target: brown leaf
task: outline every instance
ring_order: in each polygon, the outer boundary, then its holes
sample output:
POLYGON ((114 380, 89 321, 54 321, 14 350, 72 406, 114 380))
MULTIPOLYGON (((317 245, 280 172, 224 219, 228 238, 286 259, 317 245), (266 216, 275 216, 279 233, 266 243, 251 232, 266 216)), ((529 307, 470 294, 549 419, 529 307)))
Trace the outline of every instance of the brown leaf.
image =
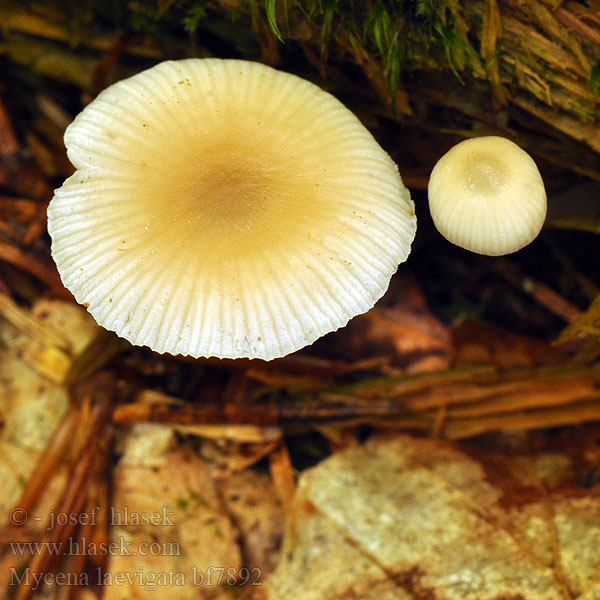
POLYGON ((302 475, 286 531, 281 563, 256 597, 291 599, 378 598, 468 600, 504 599, 543 600, 579 598, 589 600, 599 597, 600 486, 587 490, 575 483, 570 457, 556 452, 510 455, 500 451, 475 460, 464 448, 445 442, 400 436, 380 437, 335 455, 302 475))
POLYGON ((275 568, 279 555, 280 546, 284 525, 284 513, 272 481, 267 475, 249 469, 234 475, 220 483, 220 492, 226 509, 239 531, 239 539, 246 568, 254 571, 255 576, 249 583, 261 581, 275 568))
POLYGON ((465 320, 453 328, 452 335, 455 348, 455 365, 492 364, 501 369, 530 368, 530 367, 565 363, 567 356, 567 352, 538 339, 521 335, 481 322, 465 320))
POLYGON ((329 349, 334 350, 336 354, 356 361, 372 356, 386 356, 394 367, 399 367, 411 372, 419 372, 437 370, 448 367, 450 363, 451 343, 449 329, 429 311, 424 295, 417 281, 408 273, 404 272, 393 277, 387 292, 374 308, 350 321, 346 327, 326 337, 329 349))
POLYGON ((172 442, 172 430, 163 426, 149 426, 134 434, 136 438, 125 445, 126 453, 114 472, 114 500, 110 509, 111 537, 118 550, 110 556, 109 569, 104 578, 104 600, 120 600, 152 597, 157 593, 169 589, 169 597, 174 600, 205 598, 233 598, 232 594, 227 588, 225 577, 219 578, 220 570, 238 573, 241 568, 241 555, 235 539, 235 531, 221 504, 211 477, 203 460, 187 446, 169 450, 172 442), (156 516, 151 522, 139 522, 142 515, 156 516), (205 586, 208 574, 212 574, 212 581, 205 586))
POLYGON ((260 443, 240 443, 230 440, 212 440, 206 439, 201 442, 200 453, 203 459, 206 463, 212 476, 216 479, 228 477, 234 473, 240 472, 250 467, 272 452, 278 445, 278 441, 267 441, 260 443))

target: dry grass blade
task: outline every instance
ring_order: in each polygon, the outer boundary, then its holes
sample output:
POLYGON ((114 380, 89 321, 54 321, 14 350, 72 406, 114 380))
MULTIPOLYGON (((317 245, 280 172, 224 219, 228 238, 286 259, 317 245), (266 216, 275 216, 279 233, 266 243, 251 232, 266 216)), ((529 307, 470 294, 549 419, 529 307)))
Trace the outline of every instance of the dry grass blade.
MULTIPOLYGON (((69 483, 57 507, 58 512, 62 514, 80 514, 84 510, 87 500, 84 483, 87 472, 93 460, 93 452, 90 448, 86 453, 83 458, 77 465, 70 478, 69 483)), ((76 524, 68 522, 64 526, 58 525, 52 530, 47 544, 41 547, 41 552, 33 557, 29 565, 29 569, 33 573, 44 575, 54 571, 57 567, 60 557, 53 554, 49 549, 54 547, 63 548, 67 540, 75 532, 76 524)), ((27 577, 20 585, 14 600, 28 600, 37 590, 37 585, 27 577)))
POLYGON ((593 336, 600 337, 600 294, 591 304, 587 311, 583 313, 566 328, 559 337, 558 342, 563 342, 572 340, 582 334, 588 334, 593 336))
POLYGON ((2 316, 19 330, 23 332, 32 338, 36 339, 45 344, 57 347, 59 349, 67 351, 69 347, 68 341, 54 330, 43 323, 28 311, 20 307, 6 294, 0 292, 0 316, 2 316))
POLYGON ((576 319, 582 313, 577 307, 546 285, 520 272, 516 265, 507 260, 502 260, 497 264, 498 272, 511 283, 536 299, 542 305, 559 317, 570 323, 576 319))
POLYGON ((501 415, 491 415, 475 419, 460 419, 446 422, 443 430, 445 436, 451 439, 463 439, 494 431, 520 431, 530 429, 541 429, 571 425, 579 425, 600 420, 600 404, 597 399, 591 402, 545 409, 501 415))
POLYGON ((112 332, 98 328, 98 333, 88 346, 79 354, 74 356, 64 377, 66 383, 82 380, 96 372, 114 356, 126 346, 126 342, 119 338, 112 332))
MULTIPOLYGON (((493 381, 497 375, 497 369, 491 365, 482 366, 462 367, 458 368, 412 375, 403 375, 366 379, 352 385, 335 388, 332 392, 363 398, 386 398, 409 393, 423 391, 433 387, 441 386, 455 382, 460 384, 476 381, 493 381)), ((331 396, 327 395, 322 398, 328 398, 331 396)))
MULTIPOLYGON (((137 402, 117 406, 113 412, 112 419, 115 424, 122 425, 143 422, 165 423, 182 425, 239 424, 277 425, 279 416, 277 407, 257 404, 245 405, 215 403, 202 405, 196 404, 184 404, 177 398, 175 402, 165 403, 164 397, 158 402, 137 402)), ((142 400, 146 393, 142 393, 142 400)))
POLYGON ((40 459, 32 475, 29 479, 21 497, 17 502, 17 506, 30 513, 39 499, 52 474, 56 472, 63 457, 73 440, 74 431, 79 422, 79 416, 77 411, 69 411, 60 426, 54 433, 52 438, 45 451, 41 454, 40 459))
MULTIPOLYGON (((7 30, 68 44, 72 42, 72 35, 67 26, 61 26, 47 20, 40 16, 23 11, 17 10, 12 11, 8 9, 0 11, 0 15, 7 30)), ((132 46, 127 48, 128 53, 139 56, 157 58, 161 56, 160 49, 147 43, 132 46)), ((110 50, 116 40, 102 36, 94 36, 82 40, 86 46, 101 51, 106 51, 110 50)))
POLYGON ((465 405, 471 406, 477 403, 495 402, 499 399, 505 399, 515 395, 529 395, 535 405, 545 404, 545 395, 569 390, 575 395, 582 390, 593 394, 600 377, 600 373, 597 368, 561 367, 563 368, 543 368, 532 371, 520 371, 510 372, 500 375, 494 380, 478 383, 469 382, 433 387, 424 395, 411 396, 409 392, 404 394, 407 409, 424 411, 442 406, 465 405))
POLYGON ((269 456, 269 466, 271 475, 278 495, 283 507, 287 510, 291 505, 294 496, 296 485, 291 461, 288 449, 283 441, 269 456))
MULTIPOLYGON (((55 514, 82 515, 90 503, 106 509, 107 495, 106 485, 97 487, 98 481, 105 481, 108 451, 112 440, 113 430, 108 418, 114 395, 114 379, 106 374, 99 374, 88 383, 77 388, 74 393, 74 402, 80 408, 69 413, 57 431, 42 457, 19 502, 19 507, 31 512, 35 506, 49 478, 56 470, 68 451, 67 462, 69 473, 66 485, 59 500, 56 504, 55 514)), ((79 519, 70 518, 53 524, 49 531, 48 537, 31 558, 27 566, 27 573, 34 573, 36 577, 25 577, 20 580, 14 600, 27 600, 37 593, 47 574, 55 574, 59 569, 65 552, 55 550, 64 549, 69 539, 76 534, 80 523, 79 519)), ((100 520, 100 528, 92 533, 94 538, 106 537, 107 519, 100 520)), ((82 572, 85 563, 77 560, 69 566, 75 572, 82 572)))

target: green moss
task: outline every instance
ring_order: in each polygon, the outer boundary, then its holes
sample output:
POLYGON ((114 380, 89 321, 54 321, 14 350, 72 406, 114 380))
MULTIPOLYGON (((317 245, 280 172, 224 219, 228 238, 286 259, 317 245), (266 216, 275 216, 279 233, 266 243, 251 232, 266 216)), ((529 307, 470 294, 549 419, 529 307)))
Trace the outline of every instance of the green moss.
MULTIPOLYGON (((267 19, 272 31, 279 41, 284 42, 283 38, 277 24, 276 4, 277 0, 265 0, 265 8, 267 19)), ((287 1, 283 0, 284 9, 287 13, 287 1)))
POLYGON ((596 96, 600 96, 600 90, 599 86, 600 82, 600 63, 593 66, 588 77, 587 85, 593 92, 596 96))
POLYGON ((190 501, 189 499, 185 498, 178 498, 176 501, 176 505, 178 509, 185 510, 189 507, 190 501))
POLYGON ((448 65, 458 79, 462 81, 460 74, 465 68, 473 62, 478 63, 479 55, 469 41, 460 18, 460 8, 457 2, 434 0, 417 0, 416 15, 421 18, 427 30, 427 41, 430 50, 437 45, 442 45, 448 65))
MULTIPOLYGON (((229 29, 256 35, 254 46, 267 26, 282 44, 301 40, 306 43, 306 32, 320 36, 321 57, 326 62, 333 44, 342 50, 352 49, 356 55, 379 63, 392 96, 396 94, 403 76, 408 71, 425 68, 449 68, 460 79, 468 69, 475 70, 482 61, 468 38, 468 27, 463 20, 461 4, 456 0, 303 0, 240 0, 232 9, 230 1, 223 5, 205 0, 129 0, 125 2, 97 0, 84 0, 74 11, 71 0, 51 0, 49 4, 35 4, 36 10, 50 20, 65 23, 70 33, 72 45, 76 45, 87 36, 133 32, 153 38, 171 55, 198 55, 204 32, 208 33, 218 54, 220 46, 214 40, 223 36, 223 27, 218 24, 228 24, 229 29), (233 29, 230 25, 232 20, 239 20, 239 25, 233 29), (182 32, 190 35, 187 42, 182 32)), ((248 54, 249 43, 232 40, 233 44, 243 57, 252 58, 254 50, 248 54)), ((232 41, 225 36, 224 43, 229 45, 232 41)), ((597 73, 591 82, 597 82, 597 73)))
POLYGON ((405 57, 403 50, 404 45, 400 43, 404 29, 400 14, 391 11, 383 2, 376 2, 366 16, 363 29, 363 38, 366 47, 371 46, 370 42, 373 41, 382 64, 384 75, 389 83, 392 96, 395 97, 399 86, 401 74, 403 70, 405 57))
POLYGON ((481 58, 469 40, 466 31, 467 26, 462 19, 460 4, 455 0, 418 0, 414 3, 392 2, 385 0, 368 0, 358 3, 353 3, 346 0, 264 0, 264 13, 274 35, 281 41, 286 41, 278 25, 278 16, 283 12, 295 15, 293 21, 302 18, 321 29, 322 56, 326 57, 328 44, 333 40, 349 45, 359 52, 366 52, 380 62, 392 94, 396 93, 404 72, 434 63, 443 66, 444 62, 462 82, 461 73, 468 67, 478 69, 481 63, 481 58))

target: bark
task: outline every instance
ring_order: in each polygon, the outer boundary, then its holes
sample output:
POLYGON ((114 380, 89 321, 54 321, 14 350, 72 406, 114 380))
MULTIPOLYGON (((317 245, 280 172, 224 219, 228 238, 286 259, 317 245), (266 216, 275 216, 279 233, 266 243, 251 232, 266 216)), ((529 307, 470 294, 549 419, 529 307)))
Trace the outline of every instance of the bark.
MULTIPOLYGON (((312 77, 341 96, 362 96, 364 120, 386 117, 435 137, 449 130, 461 137, 485 134, 507 135, 538 156, 595 179, 600 179, 600 0, 474 0, 354 1, 276 0, 274 13, 265 9, 274 4, 257 0, 184 0, 180 3, 162 2, 142 6, 153 15, 140 23, 127 14, 120 25, 90 15, 78 18, 77 45, 73 45, 73 16, 66 7, 59 18, 18 7, 0 10, 4 58, 46 76, 71 81, 94 93, 110 82, 163 58, 218 54, 260 60, 312 77), (204 12, 193 35, 184 32, 184 19, 199 5, 204 12), (284 43, 278 41, 272 27, 275 22, 284 43), (180 15, 176 12, 181 4, 186 8, 180 15), (80 24, 89 21, 90 32, 80 24)), ((430 157, 411 159, 414 166, 430 167, 430 157)), ((133 2, 123 11, 135 10, 133 2)))

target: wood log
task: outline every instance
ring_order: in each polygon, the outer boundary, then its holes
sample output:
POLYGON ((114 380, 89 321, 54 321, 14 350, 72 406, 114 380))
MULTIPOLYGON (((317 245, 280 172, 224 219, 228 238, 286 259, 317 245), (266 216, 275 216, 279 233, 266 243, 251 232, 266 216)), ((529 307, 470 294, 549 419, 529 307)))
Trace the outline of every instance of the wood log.
MULTIPOLYGON (((33 14, 15 3, 1 9, 3 51, 7 59, 54 78, 71 80, 95 94, 99 72, 107 84, 161 58, 214 55, 259 60, 311 77, 345 99, 360 97, 369 103, 363 119, 388 118, 432 136, 453 132, 448 147, 458 138, 489 133, 507 135, 537 156, 600 180, 600 1, 566 0, 417 0, 407 3, 388 0, 186 0, 181 2, 123 3, 118 15, 109 13, 104 2, 89 2, 85 18, 68 3, 55 2, 46 12, 33 14), (108 57, 116 67, 106 74, 108 57)), ((430 161, 419 157, 411 162, 430 167, 430 161)))

